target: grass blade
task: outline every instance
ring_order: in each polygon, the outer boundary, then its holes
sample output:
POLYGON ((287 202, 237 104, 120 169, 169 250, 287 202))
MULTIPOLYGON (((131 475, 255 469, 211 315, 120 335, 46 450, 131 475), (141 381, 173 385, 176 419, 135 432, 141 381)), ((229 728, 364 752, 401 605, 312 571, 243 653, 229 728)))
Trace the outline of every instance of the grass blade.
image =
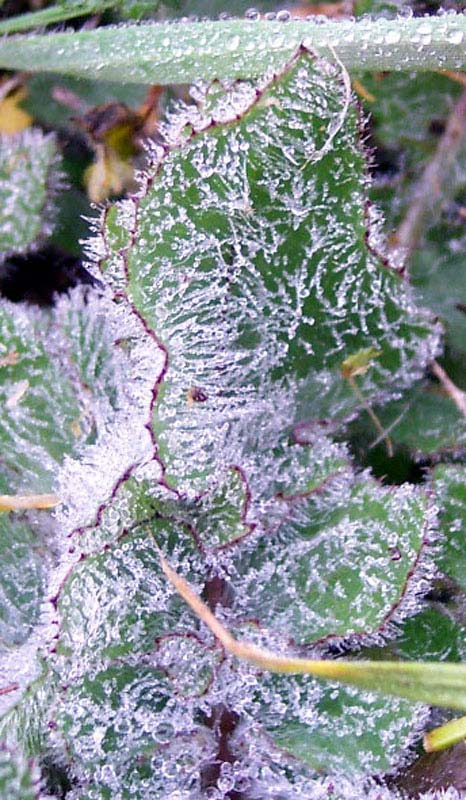
POLYGON ((400 70, 463 69, 466 65, 466 15, 459 14, 440 17, 389 20, 385 19, 316 23, 298 20, 289 22, 238 20, 153 24, 123 27, 104 27, 96 30, 36 35, 20 40, 7 38, 0 41, 0 68, 56 72, 75 76, 128 83, 154 83, 161 84, 188 83, 199 78, 246 78, 256 76, 270 67, 276 67, 291 56, 301 44, 331 59, 337 55, 346 68, 352 70, 400 70))
POLYGON ((170 582, 195 613, 208 627, 228 652, 261 668, 274 672, 286 674, 307 674, 328 680, 333 680, 365 689, 429 704, 466 710, 466 664, 382 661, 319 660, 282 656, 234 638, 193 590, 189 584, 169 566, 165 559, 161 557, 162 569, 170 582))
POLYGON ((57 23, 82 16, 101 12, 118 4, 119 0, 78 0, 78 2, 70 2, 52 6, 32 12, 10 17, 4 20, 0 21, 0 34, 10 34, 17 33, 39 27, 43 27, 53 23, 57 23))

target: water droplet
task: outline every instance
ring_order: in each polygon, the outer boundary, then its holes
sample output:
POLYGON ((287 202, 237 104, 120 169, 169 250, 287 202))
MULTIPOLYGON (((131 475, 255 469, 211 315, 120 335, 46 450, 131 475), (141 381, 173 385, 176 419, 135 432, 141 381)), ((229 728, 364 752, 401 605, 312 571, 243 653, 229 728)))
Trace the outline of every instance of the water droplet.
POLYGON ((284 9, 279 11, 278 10, 276 17, 278 21, 282 22, 286 22, 290 20, 291 16, 290 12, 288 10, 284 9))
POLYGON ((240 44, 240 37, 236 34, 230 41, 227 45, 227 49, 230 51, 234 51, 237 50, 240 44))
POLYGON ((449 31, 447 35, 447 39, 451 44, 458 45, 462 43, 464 38, 464 35, 462 31, 458 29, 449 31))
POLYGON ((400 41, 401 35, 399 31, 397 30, 393 30, 388 32, 385 36, 385 43, 388 45, 392 45, 396 44, 400 41))

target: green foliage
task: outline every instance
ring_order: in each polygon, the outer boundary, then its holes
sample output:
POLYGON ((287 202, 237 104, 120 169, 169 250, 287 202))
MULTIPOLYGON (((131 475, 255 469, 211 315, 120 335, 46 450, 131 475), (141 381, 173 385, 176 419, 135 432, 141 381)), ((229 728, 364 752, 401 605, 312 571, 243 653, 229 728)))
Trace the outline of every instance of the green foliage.
POLYGON ((2 445, 2 480, 9 482, 8 491, 48 492, 56 485, 57 471, 65 455, 76 455, 85 443, 91 443, 111 417, 118 397, 118 387, 115 372, 116 362, 109 358, 110 346, 102 316, 88 317, 89 307, 84 296, 77 292, 72 301, 64 300, 51 312, 43 311, 27 312, 22 308, 3 300, 0 310, 0 323, 2 356, 0 397, 3 411, 0 423, 0 438, 2 445))
POLYGON ((438 466, 434 472, 434 486, 441 502, 443 509, 440 518, 440 523, 445 535, 442 557, 440 561, 440 568, 448 575, 456 581, 462 590, 466 591, 466 584, 464 576, 464 550, 461 543, 461 534, 464 529, 466 510, 466 488, 464 478, 464 471, 461 467, 451 466, 438 466))
POLYGON ((4 34, 7 33, 11 34, 55 23, 59 23, 66 20, 93 14, 100 13, 119 4, 120 0, 62 0, 55 4, 39 10, 13 17, 0 21, 0 33, 4 34))
MULTIPOLYGON (((1 515, 0 672, 6 679, 1 691, 0 799, 46 800, 44 789, 67 800, 229 800, 399 797, 383 777, 409 758, 428 722, 427 702, 464 709, 464 629, 465 565, 461 532, 464 527, 464 418, 428 372, 444 341, 451 362, 464 351, 464 317, 457 295, 462 219, 439 200, 442 216, 425 229, 409 285, 397 254, 389 254, 378 213, 371 207, 362 121, 343 65, 368 69, 464 65, 465 18, 459 14, 433 18, 330 23, 239 21, 113 27, 0 40, 0 65, 28 70, 58 70, 71 75, 56 93, 55 79, 39 76, 30 81, 28 108, 36 119, 75 135, 73 115, 59 97, 93 106, 117 99, 137 108, 145 90, 105 84, 103 79, 136 83, 241 76, 249 80, 194 85, 191 103, 171 110, 147 156, 137 192, 102 209, 87 251, 98 287, 75 291, 46 310, 0 303, 1 495, 57 493, 61 502, 54 514, 32 509, 1 515), (161 554, 235 637, 272 653, 328 666, 329 683, 301 674, 274 674, 229 653, 168 580, 161 554), (436 462, 431 474, 419 485, 386 486, 356 464, 346 440, 366 454, 377 437, 382 447, 436 462), (448 603, 425 602, 438 583, 449 588, 448 603), (433 265, 439 260, 451 279, 440 278, 433 265)), ((376 146, 404 148, 406 169, 395 188, 374 186, 392 226, 405 217, 424 168, 436 157, 425 97, 445 115, 458 92, 445 101, 446 76, 427 76, 420 85, 364 74, 360 82, 376 99, 373 136, 376 146), (418 123, 407 124, 410 107, 418 123)), ((4 257, 36 248, 48 232, 50 195, 58 191, 54 137, 29 132, 2 143, 5 221, 0 229, 4 257)), ((72 17, 78 4, 64 3, 5 23, 5 31, 72 17)), ((132 20, 146 11, 133 2, 113 11, 132 20)), ((461 150, 455 175, 455 209, 461 208, 461 150)), ((77 248, 70 221, 61 241, 77 248)), ((79 5, 80 14, 115 4, 79 5)))
POLYGON ((27 131, 12 138, 4 137, 0 138, 0 199, 2 207, 2 219, 0 227, 0 256, 23 252, 33 246, 50 231, 50 225, 53 213, 53 195, 57 188, 58 178, 56 145, 52 136, 45 136, 39 131, 27 131))

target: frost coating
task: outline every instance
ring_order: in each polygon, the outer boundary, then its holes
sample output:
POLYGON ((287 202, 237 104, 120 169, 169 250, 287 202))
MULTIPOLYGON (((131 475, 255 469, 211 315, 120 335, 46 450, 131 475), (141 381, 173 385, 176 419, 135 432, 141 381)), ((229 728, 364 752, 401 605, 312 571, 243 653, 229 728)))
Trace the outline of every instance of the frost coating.
POLYGON ((39 792, 41 783, 40 774, 37 764, 30 759, 26 759, 22 754, 8 751, 4 746, 0 746, 0 796, 1 800, 52 800, 54 799, 39 792))
MULTIPOLYGON (((51 312, 24 308, 4 300, 0 303, 0 439, 2 458, 1 494, 57 491, 57 472, 65 457, 78 456, 87 444, 104 435, 120 404, 125 383, 121 357, 111 355, 112 340, 108 336, 102 306, 94 295, 75 290, 69 298, 61 298, 51 312)), ((38 648, 54 634, 49 627, 55 613, 46 599, 56 591, 55 580, 59 582, 69 566, 67 531, 51 523, 49 514, 30 512, 23 516, 1 515, 2 587, 0 593, 0 686, 12 685, 18 689, 1 695, 2 709, 15 702, 19 693, 40 670, 34 655, 38 648), (55 569, 58 560, 63 568, 55 569)), ((68 505, 59 516, 68 520, 68 505)), ((68 495, 63 491, 60 496, 66 501, 68 495)), ((91 498, 86 494, 87 505, 91 498)))
POLYGON ((59 510, 58 517, 68 529, 93 524, 100 505, 106 503, 114 489, 124 477, 141 464, 146 464, 151 477, 156 481, 161 478, 162 469, 155 461, 155 445, 148 426, 154 386, 158 372, 161 368, 163 360, 156 345, 145 334, 145 330, 138 319, 128 313, 128 308, 118 306, 107 295, 95 300, 88 309, 89 319, 102 322, 105 318, 105 342, 110 354, 108 363, 116 370, 112 391, 114 401, 112 418, 104 417, 94 444, 87 448, 84 461, 67 458, 59 476, 60 495, 67 505, 59 510))
POLYGON ((53 197, 59 187, 60 179, 58 168, 58 158, 54 137, 50 135, 44 135, 40 130, 28 130, 14 137, 0 137, 0 200, 2 211, 2 218, 0 226, 0 257, 23 252, 36 244, 40 238, 51 232, 53 197))
POLYGON ((298 645, 313 646, 337 642, 347 636, 357 647, 358 639, 382 643, 394 620, 416 611, 418 598, 432 576, 432 568, 425 556, 426 543, 432 544, 432 512, 428 507, 424 493, 413 491, 410 486, 388 491, 368 479, 332 499, 325 496, 321 510, 314 504, 312 495, 292 509, 275 536, 269 535, 253 542, 247 539, 229 570, 234 572, 236 586, 234 607, 237 614, 275 632, 282 632, 298 645))
POLYGON ((103 333, 103 317, 91 313, 98 303, 89 296, 87 302, 82 292, 76 290, 70 298, 61 299, 51 312, 25 308, 4 300, 0 304, 0 401, 3 407, 0 422, 0 436, 5 475, 11 483, 10 489, 41 493, 55 489, 55 476, 65 454, 77 453, 105 427, 116 402, 118 380, 115 373, 117 361, 109 358, 109 342, 103 333))
POLYGON ((378 642, 393 632, 388 623, 418 609, 417 595, 431 574, 422 559, 432 516, 422 492, 382 489, 365 474, 356 478, 345 449, 329 436, 359 403, 340 370, 343 360, 371 347, 379 355, 360 382, 369 399, 389 396, 413 380, 437 347, 437 332, 430 333, 427 318, 415 309, 403 281, 374 252, 380 236, 365 210, 364 162, 357 143, 357 121, 339 70, 301 53, 281 76, 196 95, 200 108, 183 110, 166 130, 168 144, 156 157, 138 195, 104 212, 105 232, 93 245, 109 290, 102 299, 90 299, 86 326, 75 336, 74 306, 61 308, 60 326, 47 345, 75 389, 84 414, 96 408, 86 446, 67 458, 58 483, 64 505, 57 514, 56 561, 47 586, 47 606, 30 642, 42 639, 43 672, 2 725, 24 740, 20 708, 29 712, 33 734, 73 782, 69 800, 224 799, 239 791, 247 798, 312 798, 329 786, 319 777, 323 771, 359 775, 387 771, 411 742, 426 716, 423 708, 303 678, 269 676, 228 656, 166 581, 159 564, 158 547, 230 629, 281 652, 300 653, 303 648, 378 642), (112 367, 102 373, 95 351, 98 340, 112 367), (97 392, 91 406, 86 390, 91 384, 97 392))
MULTIPOLYGON (((186 792, 188 800, 205 796, 205 780, 219 799, 247 784, 252 795, 261 781, 276 774, 289 787, 283 797, 298 798, 306 777, 308 787, 316 769, 363 772, 389 769, 425 719, 425 712, 404 701, 386 701, 374 695, 320 684, 312 679, 266 675, 219 652, 212 637, 165 582, 153 541, 163 548, 174 565, 205 595, 232 628, 242 627, 244 634, 278 650, 290 650, 289 631, 277 612, 268 629, 258 629, 256 620, 244 620, 256 600, 245 593, 263 579, 245 565, 237 575, 236 550, 270 545, 277 560, 294 546, 288 521, 284 521, 275 542, 263 529, 261 538, 256 530, 224 547, 207 553, 192 523, 196 516, 185 515, 179 501, 165 499, 136 473, 122 485, 103 512, 98 527, 74 532, 71 543, 82 555, 63 583, 57 599, 58 623, 55 651, 48 658, 53 674, 65 688, 48 707, 42 724, 51 748, 63 758, 72 751, 72 773, 86 788, 86 796, 99 798, 109 791, 122 800, 127 785, 142 797, 149 786, 154 798, 166 799, 170 791, 186 792), (221 708, 231 716, 232 766, 213 773, 220 733, 213 721, 221 708), (181 760, 179 742, 193 738, 193 745, 181 760), (141 750, 148 753, 143 772, 138 765, 141 750), (337 715, 339 731, 337 740, 332 732, 337 715), (278 747, 271 750, 270 737, 278 747)), ((414 492, 392 497, 388 490, 366 490, 366 501, 376 506, 387 500, 391 515, 398 513, 415 538, 422 515, 422 501, 416 516, 414 492)), ((228 506, 214 506, 210 496, 205 511, 218 523, 238 525, 228 506)), ((290 580, 285 595, 291 619, 301 598, 290 580)), ((316 500, 316 510, 333 496, 331 483, 328 495, 316 500)), ((264 611, 269 603, 265 590, 262 597, 264 611)), ((326 621, 332 633, 333 618, 327 615, 326 621)), ((380 602, 377 594, 371 596, 372 606, 380 602)), ((402 564, 405 575, 412 564, 402 564)), ((372 579, 368 563, 366 580, 372 579)))
POLYGON ((353 413, 358 401, 339 371, 343 360, 363 348, 372 347, 380 354, 360 383, 367 395, 383 399, 412 382, 435 352, 439 342, 426 317, 415 308, 407 286, 374 252, 378 231, 367 228, 365 164, 358 145, 358 121, 352 109, 342 124, 342 110, 347 106, 347 88, 336 68, 301 54, 279 79, 269 75, 258 85, 236 84, 222 96, 214 86, 212 95, 197 95, 200 110, 184 110, 166 131, 168 150, 159 153, 138 197, 118 205, 107 217, 102 270, 116 293, 125 295, 167 352, 154 417, 154 430, 169 477, 184 491, 199 488, 228 461, 243 467, 247 474, 270 472, 256 458, 288 442, 293 423, 316 417, 343 417, 353 413))

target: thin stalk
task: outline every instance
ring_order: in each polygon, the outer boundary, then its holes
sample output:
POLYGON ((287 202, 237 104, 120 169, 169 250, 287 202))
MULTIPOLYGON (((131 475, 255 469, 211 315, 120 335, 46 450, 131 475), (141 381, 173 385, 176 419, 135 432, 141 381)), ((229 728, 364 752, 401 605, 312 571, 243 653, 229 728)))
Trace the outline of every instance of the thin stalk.
POLYGON ((384 439, 386 446, 388 458, 393 458, 393 446, 387 431, 383 427, 379 419, 364 396, 356 382, 354 376, 349 375, 347 379, 354 393, 367 413, 370 417, 379 434, 377 442, 384 439))
POLYGON ((186 580, 173 569, 159 551, 161 566, 168 580, 200 620, 205 623, 227 652, 262 669, 283 674, 306 674, 332 681, 336 681, 366 689, 422 702, 466 710, 466 665, 462 664, 384 661, 326 660, 283 656, 245 641, 239 641, 232 635, 195 592, 186 580))
POLYGON ((292 20, 288 22, 240 19, 236 20, 146 24, 115 27, 110 26, 93 30, 28 36, 24 38, 8 37, 0 41, 0 68, 55 72, 81 77, 130 83, 170 84, 191 82, 197 79, 250 78, 261 74, 270 67, 277 68, 302 46, 332 61, 335 53, 348 70, 460 70, 466 67, 466 14, 448 15, 427 18, 371 19, 329 21, 321 24, 311 20, 292 20))
POLYGON ((405 216, 396 233, 393 240, 394 245, 401 250, 405 258, 409 259, 417 247, 427 218, 434 215, 443 196, 443 192, 450 176, 452 167, 466 136, 466 89, 451 112, 444 132, 438 143, 436 151, 432 159, 428 162, 413 191, 411 200, 405 216))
POLYGON ((48 509, 57 505, 59 501, 56 495, 52 494, 33 494, 29 495, 0 495, 0 512, 7 512, 34 509, 48 509))
POLYGON ((440 382, 445 392, 455 404, 460 412, 466 417, 466 392, 462 391, 451 379, 437 361, 433 361, 430 366, 430 368, 440 382))
POLYGON ((434 752, 445 749, 450 746, 466 738, 466 717, 462 717, 453 720, 427 733, 424 737, 423 741, 425 752, 434 752))

